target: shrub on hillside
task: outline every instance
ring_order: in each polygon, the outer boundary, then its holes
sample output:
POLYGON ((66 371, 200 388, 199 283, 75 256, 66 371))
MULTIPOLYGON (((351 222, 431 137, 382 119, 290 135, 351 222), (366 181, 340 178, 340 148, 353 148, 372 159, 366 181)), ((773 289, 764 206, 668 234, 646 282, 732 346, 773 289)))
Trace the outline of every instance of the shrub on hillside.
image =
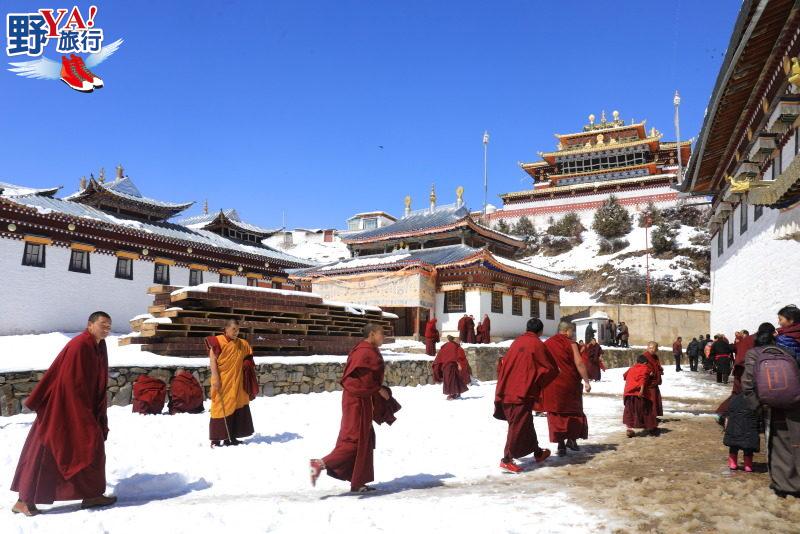
POLYGON ((676 232, 666 221, 662 221, 651 233, 651 241, 653 250, 657 254, 662 254, 673 251, 677 249, 676 236, 676 232))
POLYGON ((553 236, 557 236, 571 238, 576 238, 580 239, 581 233, 587 229, 583 226, 577 213, 571 212, 565 215, 560 219, 551 223, 547 230, 547 233, 553 236))
POLYGON ((600 239, 599 250, 599 254, 602 255, 610 254, 618 252, 626 248, 630 245, 629 241, 625 239, 620 239, 618 238, 609 240, 605 239, 600 239))
POLYGON ((500 221, 496 224, 494 228, 499 232, 508 234, 512 232, 508 224, 505 220, 501 219, 500 220, 500 221))
POLYGON ((638 220, 638 225, 641 229, 646 226, 646 222, 648 217, 650 218, 650 227, 659 224, 663 219, 662 212, 651 200, 647 205, 642 211, 639 215, 638 220))
POLYGON ((625 208, 620 204, 615 196, 611 195, 607 201, 599 208, 595 214, 592 227, 598 235, 607 239, 622 237, 630 232, 632 228, 631 216, 625 208))
POLYGON ((523 237, 527 239, 531 239, 535 236, 536 232, 534 225, 528 217, 522 216, 517 222, 511 229, 511 233, 515 235, 523 237))
POLYGON ((693 205, 688 205, 686 201, 682 199, 674 206, 663 210, 661 214, 662 218, 667 221, 695 227, 701 227, 705 225, 710 214, 710 210, 706 207, 693 205))

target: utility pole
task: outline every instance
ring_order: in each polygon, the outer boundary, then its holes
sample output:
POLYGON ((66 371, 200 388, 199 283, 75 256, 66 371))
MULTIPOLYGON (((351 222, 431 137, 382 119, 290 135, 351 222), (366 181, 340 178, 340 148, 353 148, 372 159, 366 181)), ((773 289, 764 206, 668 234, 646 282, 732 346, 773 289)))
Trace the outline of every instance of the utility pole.
POLYGON ((682 153, 680 141, 679 114, 679 108, 681 100, 677 89, 673 99, 674 109, 675 107, 674 123, 676 135, 677 155, 678 166, 677 175, 677 183, 679 184, 683 182, 682 169, 682 153))
POLYGON ((488 150, 489 136, 488 131, 485 131, 483 136, 484 156, 484 195, 483 212, 484 224, 486 224, 486 221, 488 198, 488 150))
POLYGON ((652 218, 648 215, 645 221, 645 225, 646 265, 646 304, 649 305, 651 304, 651 292, 650 281, 649 258, 649 228, 652 222, 652 218))

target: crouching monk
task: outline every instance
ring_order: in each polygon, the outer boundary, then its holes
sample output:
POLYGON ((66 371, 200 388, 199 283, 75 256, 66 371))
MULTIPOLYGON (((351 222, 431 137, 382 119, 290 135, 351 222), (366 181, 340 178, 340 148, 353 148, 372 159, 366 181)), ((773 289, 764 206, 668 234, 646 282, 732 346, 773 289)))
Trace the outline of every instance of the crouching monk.
POLYGON ((108 363, 105 339, 111 331, 111 317, 104 312, 99 311, 91 314, 85 331, 69 341, 51 365, 25 402, 26 406, 37 414, 25 442, 11 487, 11 491, 19 491, 19 498, 11 512, 32 516, 40 513, 35 504, 51 504, 55 501, 82 500, 82 509, 111 505, 116 502, 116 497, 103 495, 106 488, 105 467, 105 443, 108 433, 106 405, 106 391, 108 372, 108 363))
POLYGON ((353 492, 365 492, 374 490, 366 484, 374 480, 373 452, 375 447, 375 433, 372 423, 375 416, 376 407, 391 398, 390 390, 383 385, 384 373, 384 361, 379 349, 384 340, 383 326, 368 323, 364 328, 364 340, 354 347, 348 356, 341 382, 343 388, 342 399, 342 418, 339 434, 333 451, 323 458, 310 460, 311 481, 314 486, 322 470, 326 470, 329 476, 341 480, 349 481, 353 492))
POLYGON ((443 382, 443 393, 447 396, 447 400, 452 400, 460 398, 462 393, 467 392, 470 379, 469 365, 463 349, 453 336, 447 335, 448 341, 441 347, 432 365, 432 370, 435 382, 443 382))
POLYGON ((249 405, 251 398, 246 389, 246 367, 252 364, 252 349, 247 341, 238 337, 240 327, 237 319, 231 319, 227 321, 223 335, 206 337, 206 344, 209 350, 211 377, 211 403, 209 433, 212 447, 223 445, 237 445, 241 443, 237 438, 249 436, 254 433, 253 423, 249 405))
POLYGON ((550 451, 539 447, 532 416, 533 404, 542 391, 559 373, 557 364, 539 337, 543 330, 543 321, 532 317, 527 324, 526 332, 514 340, 500 363, 496 388, 494 417, 508 422, 508 432, 504 455, 500 464, 501 469, 513 473, 520 473, 523 469, 512 460, 534 453, 535 462, 542 462, 550 455, 550 451))

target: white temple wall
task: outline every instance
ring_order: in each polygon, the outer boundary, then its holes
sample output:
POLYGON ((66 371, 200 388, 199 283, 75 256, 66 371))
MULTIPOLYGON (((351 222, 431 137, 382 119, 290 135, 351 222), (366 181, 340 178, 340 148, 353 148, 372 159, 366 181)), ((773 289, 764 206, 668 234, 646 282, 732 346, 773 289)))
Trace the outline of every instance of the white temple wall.
POLYGON ((765 208, 759 220, 755 222, 753 205, 748 208, 748 230, 740 235, 740 205, 719 231, 722 235, 724 251, 722 255, 718 255, 718 245, 719 233, 712 236, 711 245, 711 333, 725 333, 731 340, 735 331, 742 329, 754 332, 761 322, 771 322, 777 326, 777 313, 780 308, 788 304, 800 305, 800 286, 795 275, 795 266, 800 265, 800 241, 775 239, 772 234, 780 210, 765 208), (727 246, 727 230, 730 223, 734 224, 734 241, 732 246, 727 246))
MULTIPOLYGON (((154 265, 152 261, 133 260, 133 280, 115 278, 117 257, 109 254, 90 253, 90 274, 68 271, 71 252, 66 246, 46 245, 44 268, 22 265, 24 241, 0 238, 0 271, 4 274, 0 288, 0 335, 9 335, 54 332, 78 332, 84 330, 89 313, 101 310, 112 316, 113 332, 130 333, 129 319, 146 312, 154 299, 146 290, 153 285, 154 265)), ((170 285, 189 285, 189 268, 170 266, 170 285)), ((215 272, 204 272, 204 282, 219 282, 219 275, 215 272)), ((236 276, 233 283, 245 285, 247 278, 236 276)))

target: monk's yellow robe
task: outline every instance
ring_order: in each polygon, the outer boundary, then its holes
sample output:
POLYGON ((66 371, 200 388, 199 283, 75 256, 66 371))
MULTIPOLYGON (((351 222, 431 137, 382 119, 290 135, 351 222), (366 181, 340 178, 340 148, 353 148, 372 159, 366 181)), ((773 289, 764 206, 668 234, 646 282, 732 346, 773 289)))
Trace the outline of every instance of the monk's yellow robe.
POLYGON ((219 390, 212 388, 211 399, 210 439, 213 441, 234 439, 251 435, 254 431, 249 406, 250 399, 244 385, 244 365, 245 359, 252 358, 252 349, 247 341, 240 338, 230 339, 224 335, 206 337, 206 343, 217 357, 217 366, 220 378, 221 386, 219 390))

